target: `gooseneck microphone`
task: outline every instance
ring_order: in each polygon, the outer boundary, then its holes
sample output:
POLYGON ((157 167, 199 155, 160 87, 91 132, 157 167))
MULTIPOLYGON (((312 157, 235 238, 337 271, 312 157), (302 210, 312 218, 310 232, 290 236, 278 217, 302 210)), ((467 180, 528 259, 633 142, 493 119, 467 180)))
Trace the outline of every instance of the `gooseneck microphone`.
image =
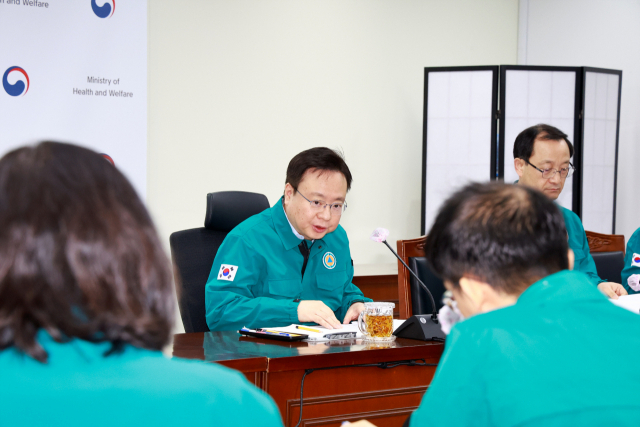
POLYGON ((376 228, 370 237, 374 241, 380 243, 384 243, 402 264, 405 268, 416 280, 429 296, 432 308, 432 313, 429 319, 426 318, 430 315, 415 315, 405 321, 394 333, 395 336, 425 340, 444 341, 446 334, 442 331, 438 317, 435 301, 432 294, 426 285, 420 279, 416 274, 402 259, 393 249, 386 240, 390 232, 383 228, 376 228))

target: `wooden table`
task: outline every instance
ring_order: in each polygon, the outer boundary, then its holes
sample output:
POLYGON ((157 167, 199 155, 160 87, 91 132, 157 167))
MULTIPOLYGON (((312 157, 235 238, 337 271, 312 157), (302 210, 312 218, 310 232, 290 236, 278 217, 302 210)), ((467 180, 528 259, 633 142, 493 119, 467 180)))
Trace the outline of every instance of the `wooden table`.
POLYGON ((285 426, 295 426, 299 419, 301 379, 307 370, 304 382, 302 426, 340 426, 342 421, 354 421, 365 418, 379 426, 401 426, 409 414, 416 409, 435 372, 435 366, 401 365, 392 368, 393 362, 416 360, 420 363, 437 364, 443 350, 443 344, 399 338, 387 348, 377 348, 360 340, 344 341, 336 344, 299 342, 289 343, 240 336, 235 331, 199 333, 179 334, 174 335, 173 355, 179 357, 197 359, 217 363, 241 371, 251 382, 271 395, 280 409, 285 426), (378 366, 355 366, 374 363, 378 366))

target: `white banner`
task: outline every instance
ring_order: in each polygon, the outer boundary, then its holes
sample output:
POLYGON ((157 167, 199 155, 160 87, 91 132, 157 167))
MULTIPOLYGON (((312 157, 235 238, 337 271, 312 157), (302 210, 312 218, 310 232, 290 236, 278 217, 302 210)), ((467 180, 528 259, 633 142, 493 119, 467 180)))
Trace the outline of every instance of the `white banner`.
POLYGON ((147 96, 147 1, 95 0, 0 0, 0 73, 2 80, 0 91, 0 156, 17 147, 43 140, 53 140, 78 144, 107 155, 130 180, 142 198, 146 198, 147 96))

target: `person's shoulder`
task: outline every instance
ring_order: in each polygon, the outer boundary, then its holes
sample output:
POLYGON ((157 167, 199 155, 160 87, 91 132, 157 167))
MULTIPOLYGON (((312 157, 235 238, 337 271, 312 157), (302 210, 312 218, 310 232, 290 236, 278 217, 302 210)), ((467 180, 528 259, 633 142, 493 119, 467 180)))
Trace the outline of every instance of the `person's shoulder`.
POLYGON ((577 214, 571 210, 565 207, 558 204, 558 206, 560 209, 562 214, 565 219, 565 221, 577 222, 581 223, 581 221, 577 214))
POLYGON ((258 233, 266 229, 272 229, 273 225, 271 220, 272 216, 272 208, 268 208, 263 211, 248 218, 235 227, 229 232, 229 236, 243 237, 254 233, 258 233))
POLYGON ((562 212, 567 230, 570 236, 574 235, 578 236, 584 234, 584 228, 581 220, 579 216, 574 212, 562 206, 558 205, 562 212))
POLYGON ((640 248, 640 228, 638 228, 631 236, 628 241, 628 247, 630 248, 634 247, 636 248, 640 248))

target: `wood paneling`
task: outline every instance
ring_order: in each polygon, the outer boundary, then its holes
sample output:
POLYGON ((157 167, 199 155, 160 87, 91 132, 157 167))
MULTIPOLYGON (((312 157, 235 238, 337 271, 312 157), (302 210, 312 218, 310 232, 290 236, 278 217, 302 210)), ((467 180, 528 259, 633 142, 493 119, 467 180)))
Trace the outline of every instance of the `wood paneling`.
POLYGON ((398 318, 399 310, 398 281, 398 277, 397 273, 392 275, 364 276, 353 276, 353 282, 363 293, 367 297, 377 301, 392 302, 396 304, 394 311, 394 318, 398 318))
POLYGON ((443 343, 427 342, 399 338, 388 348, 372 348, 361 340, 350 341, 345 344, 309 343, 304 342, 288 343, 241 337, 233 331, 175 335, 174 341, 174 355, 178 357, 193 357, 219 363, 240 371, 253 383, 270 394, 281 412, 285 426, 296 426, 300 412, 300 386, 305 370, 315 369, 305 377, 303 400, 303 426, 338 426, 344 421, 368 419, 378 426, 402 426, 407 417, 419 404, 435 372, 436 366, 406 365, 389 367, 393 362, 423 359, 426 363, 437 364, 444 348, 443 343), (366 364, 378 364, 387 362, 386 368, 375 366, 356 366, 366 364))
POLYGON ((588 242, 590 252, 614 252, 621 251, 624 255, 625 249, 625 240, 624 235, 603 234, 589 231, 585 231, 588 242))

